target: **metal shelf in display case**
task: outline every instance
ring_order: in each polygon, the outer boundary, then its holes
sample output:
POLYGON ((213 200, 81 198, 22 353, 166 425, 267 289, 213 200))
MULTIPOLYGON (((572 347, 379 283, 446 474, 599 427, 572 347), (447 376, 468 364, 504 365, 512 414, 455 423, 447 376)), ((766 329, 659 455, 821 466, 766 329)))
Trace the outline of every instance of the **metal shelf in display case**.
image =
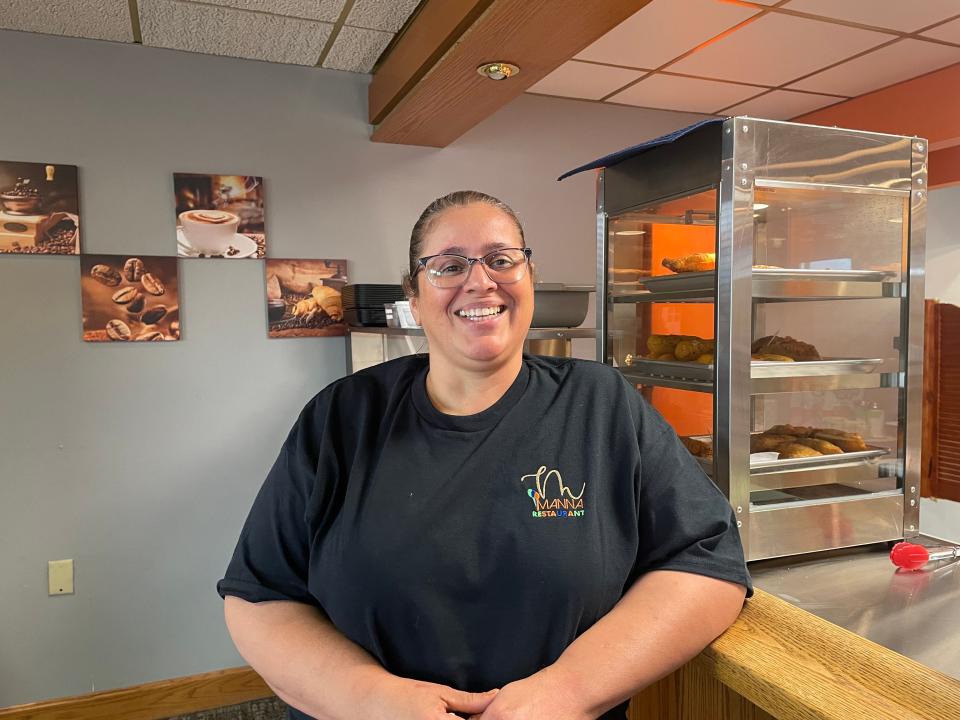
MULTIPOLYGON (((899 381, 898 373, 877 371, 885 360, 878 358, 827 358, 818 361, 780 362, 752 360, 750 364, 750 390, 752 394, 761 394, 807 390, 829 390, 895 387, 899 381)), ((715 365, 692 362, 666 361, 627 357, 628 364, 622 368, 623 374, 637 384, 713 393, 715 365)))
MULTIPOLYGON (((760 299, 794 299, 821 300, 835 298, 848 298, 899 297, 902 291, 900 283, 891 281, 892 272, 871 270, 853 270, 752 268, 752 297, 760 299)), ((640 288, 619 291, 611 295, 611 301, 617 303, 654 302, 713 302, 716 292, 716 273, 711 271, 654 276, 639 282, 640 288)))

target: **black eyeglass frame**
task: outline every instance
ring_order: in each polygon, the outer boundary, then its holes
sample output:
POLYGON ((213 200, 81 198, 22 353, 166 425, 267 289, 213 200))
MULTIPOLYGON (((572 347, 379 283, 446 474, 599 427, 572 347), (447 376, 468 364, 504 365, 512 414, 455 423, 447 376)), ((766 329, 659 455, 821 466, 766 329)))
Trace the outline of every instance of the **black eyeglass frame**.
MULTIPOLYGON (((469 275, 473 265, 478 262, 485 267, 485 272, 491 267, 487 264, 486 259, 493 255, 509 250, 517 250, 522 251, 525 257, 525 266, 529 266, 531 255, 532 257, 532 248, 528 247, 518 248, 506 247, 508 248, 499 248, 488 253, 481 257, 476 257, 472 258, 454 253, 441 253, 422 257, 418 259, 416 268, 414 273, 410 276, 412 280, 422 269, 426 270, 426 263, 434 258, 442 256, 449 256, 459 258, 467 262, 467 271, 464 275, 464 284, 469 275)), ((493 278, 487 273, 491 280, 500 284, 512 284, 523 279, 523 276, 513 281, 503 282, 493 278)), ((429 281, 429 273, 427 276, 429 281)))

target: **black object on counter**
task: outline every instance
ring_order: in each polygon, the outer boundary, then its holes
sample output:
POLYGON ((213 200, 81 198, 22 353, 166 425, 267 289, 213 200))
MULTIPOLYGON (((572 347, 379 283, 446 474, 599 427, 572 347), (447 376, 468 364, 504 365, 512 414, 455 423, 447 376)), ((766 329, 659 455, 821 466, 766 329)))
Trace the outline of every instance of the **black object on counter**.
POLYGON ((362 327, 387 327, 384 305, 406 299, 401 284, 347 284, 341 290, 344 318, 348 325, 362 327))

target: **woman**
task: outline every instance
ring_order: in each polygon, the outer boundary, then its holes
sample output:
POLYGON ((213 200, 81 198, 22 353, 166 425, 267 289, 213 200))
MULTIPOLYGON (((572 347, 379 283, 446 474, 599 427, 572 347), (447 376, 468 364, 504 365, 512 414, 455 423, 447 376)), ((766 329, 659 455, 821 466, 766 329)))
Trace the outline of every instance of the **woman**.
POLYGON ((533 280, 521 225, 512 210, 495 198, 475 192, 458 192, 434 201, 413 228, 406 291, 429 342, 429 356, 405 357, 333 382, 304 408, 255 502, 225 577, 219 584, 229 630, 241 654, 287 704, 294 718, 393 720, 469 717, 493 720, 625 718, 625 700, 693 656, 735 620, 750 585, 731 508, 661 418, 615 369, 596 362, 523 356, 522 348, 533 314, 533 280))

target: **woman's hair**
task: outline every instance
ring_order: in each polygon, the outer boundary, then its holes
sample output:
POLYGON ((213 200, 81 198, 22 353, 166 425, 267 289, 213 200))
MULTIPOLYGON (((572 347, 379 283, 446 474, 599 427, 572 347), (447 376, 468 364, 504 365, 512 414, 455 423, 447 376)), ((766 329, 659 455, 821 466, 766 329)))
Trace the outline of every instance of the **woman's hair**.
POLYGON ((402 286, 407 297, 415 297, 418 293, 417 283, 414 277, 422 251, 423 240, 437 218, 448 209, 468 206, 475 203, 482 203, 497 208, 508 216, 515 225, 521 238, 521 246, 525 248, 525 241, 523 227, 515 211, 505 203, 497 198, 475 190, 461 190, 443 196, 433 201, 422 213, 412 229, 409 246, 409 268, 403 272, 402 286))

